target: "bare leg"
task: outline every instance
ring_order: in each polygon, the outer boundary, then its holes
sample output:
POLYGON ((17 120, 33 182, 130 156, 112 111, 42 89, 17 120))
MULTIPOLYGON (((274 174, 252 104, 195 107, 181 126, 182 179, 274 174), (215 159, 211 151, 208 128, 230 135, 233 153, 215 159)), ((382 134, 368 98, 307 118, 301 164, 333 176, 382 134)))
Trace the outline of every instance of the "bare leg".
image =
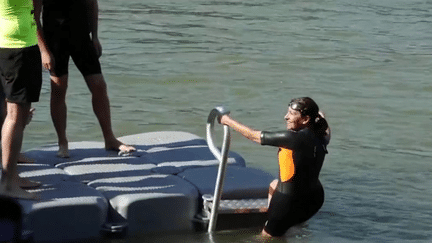
POLYGON ((65 158, 69 157, 68 144, 66 133, 67 116, 66 95, 68 84, 68 76, 64 75, 60 77, 51 76, 51 98, 50 103, 52 120, 58 137, 59 152, 58 150, 57 156, 65 158))
MULTIPOLYGON (((22 153, 20 153, 18 159, 18 163, 34 163, 35 161, 36 160, 27 157, 22 153)), ((30 108, 28 118, 26 120, 25 126, 26 126, 30 123, 32 119, 34 114, 35 108, 30 108)))
POLYGON ((265 239, 273 237, 273 236, 266 232, 264 228, 261 233, 261 237, 263 237, 265 239))
MULTIPOLYGON (((269 186, 268 200, 268 204, 269 206, 273 195, 276 190, 278 183, 278 181, 280 180, 276 179, 272 181, 269 186)), ((261 237, 266 238, 273 237, 263 229, 261 233, 261 237)))
POLYGON ((38 197, 20 188, 20 184, 24 183, 31 182, 18 176, 17 167, 17 161, 21 148, 25 123, 29 114, 30 103, 17 104, 8 102, 7 105, 7 113, 2 130, 2 176, 0 184, 0 194, 16 198, 27 199, 35 199, 38 197))
POLYGON ((133 146, 127 145, 118 140, 114 135, 112 130, 110 110, 110 105, 108 96, 106 83, 104 79, 102 74, 96 74, 92 75, 89 75, 84 78, 92 94, 92 102, 93 110, 98 120, 101 127, 105 142, 105 148, 108 150, 113 150, 125 152, 131 152, 136 150, 133 146))
POLYGON ((276 179, 272 181, 269 186, 268 202, 269 205, 270 203, 270 202, 274 193, 276 190, 278 183, 278 181, 280 180, 276 179))
MULTIPOLYGON (((6 118, 7 112, 6 113, 7 108, 7 104, 5 100, 6 99, 2 99, 0 103, 0 127, 4 126, 3 125, 4 119, 6 118)), ((24 154, 20 153, 18 159, 18 163, 34 163, 34 160, 25 156, 24 154)), ((31 108, 29 111, 29 114, 27 119, 26 120, 25 126, 29 124, 34 114, 35 108, 31 108)))

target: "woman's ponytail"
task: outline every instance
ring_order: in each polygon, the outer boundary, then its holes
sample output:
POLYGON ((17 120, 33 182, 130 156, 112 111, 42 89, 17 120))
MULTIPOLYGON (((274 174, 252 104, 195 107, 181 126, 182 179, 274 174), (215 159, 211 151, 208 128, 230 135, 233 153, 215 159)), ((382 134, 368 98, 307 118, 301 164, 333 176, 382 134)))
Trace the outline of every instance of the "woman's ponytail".
POLYGON ((321 137, 325 137, 327 134, 328 124, 325 118, 319 113, 317 117, 316 117, 312 126, 312 128, 317 136, 321 137))

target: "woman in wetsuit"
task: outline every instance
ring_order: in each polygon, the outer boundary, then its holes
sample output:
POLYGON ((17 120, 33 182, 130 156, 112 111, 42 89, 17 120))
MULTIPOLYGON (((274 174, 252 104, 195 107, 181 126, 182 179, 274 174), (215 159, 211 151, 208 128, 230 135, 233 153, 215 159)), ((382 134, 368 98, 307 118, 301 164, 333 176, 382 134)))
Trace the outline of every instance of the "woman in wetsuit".
POLYGON ((304 222, 313 216, 321 207, 324 201, 324 193, 323 188, 319 180, 319 174, 327 151, 326 147, 330 139, 330 129, 323 115, 319 110, 318 106, 310 97, 304 97, 291 100, 289 104, 287 113, 284 118, 287 123, 287 130, 280 132, 272 132, 258 131, 250 128, 232 119, 228 114, 221 117, 221 124, 229 126, 247 138, 262 145, 267 145, 279 147, 278 155, 279 167, 279 179, 272 182, 269 189, 269 201, 268 220, 262 232, 264 236, 282 236, 290 227, 304 222))

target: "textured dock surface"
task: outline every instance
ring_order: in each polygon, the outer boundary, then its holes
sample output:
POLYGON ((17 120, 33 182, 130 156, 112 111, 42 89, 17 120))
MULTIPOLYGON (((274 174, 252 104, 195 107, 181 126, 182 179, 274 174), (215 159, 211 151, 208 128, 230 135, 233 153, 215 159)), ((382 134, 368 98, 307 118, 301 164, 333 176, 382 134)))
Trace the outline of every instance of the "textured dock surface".
MULTIPOLYGON (((193 134, 175 131, 136 134, 120 138, 123 142, 136 146, 137 151, 128 156, 119 156, 115 151, 106 151, 102 142, 78 142, 70 143, 70 158, 56 158, 57 145, 50 145, 26 151, 27 156, 36 160, 34 164, 19 164, 20 176, 33 180, 41 181, 43 186, 30 192, 40 194, 41 200, 37 201, 19 200, 25 215, 24 228, 33 231, 34 242, 67 242, 100 237, 102 229, 117 229, 127 226, 128 234, 192 230, 194 218, 202 209, 202 194, 213 194, 216 178, 218 162, 210 152, 205 140, 193 134)), ((268 184, 274 177, 262 171, 246 167, 244 159, 234 151, 229 153, 227 176, 223 198, 234 199, 267 197, 268 184)))

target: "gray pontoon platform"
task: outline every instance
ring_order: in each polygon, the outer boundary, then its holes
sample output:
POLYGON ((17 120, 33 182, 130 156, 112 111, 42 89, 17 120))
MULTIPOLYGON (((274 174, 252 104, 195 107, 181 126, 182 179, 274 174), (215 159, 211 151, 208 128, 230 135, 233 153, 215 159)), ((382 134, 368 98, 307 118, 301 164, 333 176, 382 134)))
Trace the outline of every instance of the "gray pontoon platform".
MULTIPOLYGON (((115 152, 105 150, 102 142, 70 142, 70 158, 56 158, 58 147, 54 145, 45 146, 27 151, 25 155, 36 160, 35 164, 19 164, 20 176, 44 183, 40 188, 28 191, 40 194, 41 201, 18 200, 24 211, 24 229, 32 231, 34 242, 69 242, 99 238, 104 231, 115 232, 126 232, 130 235, 174 231, 196 231, 195 223, 200 216, 207 214, 210 200, 203 200, 204 194, 213 194, 219 162, 210 151, 205 140, 193 134, 175 131, 167 131, 137 134, 120 138, 123 142, 136 146, 137 151, 127 156, 120 156, 115 152)), ((223 200, 242 200, 259 201, 259 212, 264 213, 266 208, 263 202, 267 198, 268 186, 274 176, 262 171, 247 167, 243 158, 235 152, 229 152, 227 175, 222 196, 223 200)), ((230 214, 225 208, 222 202, 221 213, 230 214)), ((242 211, 233 209, 237 213, 242 211)))

